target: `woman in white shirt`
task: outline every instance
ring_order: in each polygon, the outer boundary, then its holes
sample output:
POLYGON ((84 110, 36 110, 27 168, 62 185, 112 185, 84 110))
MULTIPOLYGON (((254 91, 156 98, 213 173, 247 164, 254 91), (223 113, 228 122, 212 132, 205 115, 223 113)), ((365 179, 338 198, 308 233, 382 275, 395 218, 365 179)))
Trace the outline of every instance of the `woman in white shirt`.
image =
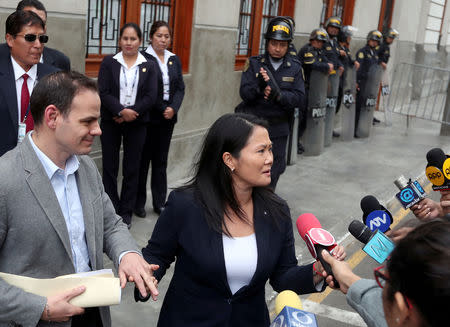
POLYGON ((132 212, 136 198, 139 175, 139 165, 146 135, 146 124, 149 119, 149 110, 157 100, 157 82, 156 65, 148 60, 139 52, 142 36, 140 28, 134 23, 127 23, 120 29, 119 47, 123 50, 113 56, 106 56, 101 65, 98 77, 98 83, 101 102, 101 125, 102 132, 101 139, 102 149, 103 181, 105 190, 110 197, 116 210, 130 229, 132 212), (117 188, 120 148, 123 141, 123 179, 120 197, 117 188))
POLYGON ((150 161, 152 162, 151 177, 151 185, 153 208, 156 213, 160 214, 164 207, 167 193, 167 176, 166 172, 169 149, 174 126, 177 121, 177 114, 183 101, 185 86, 183 80, 181 63, 179 58, 173 53, 168 50, 171 43, 171 34, 169 26, 166 21, 155 21, 150 30, 149 37, 151 43, 143 54, 148 60, 156 63, 159 69, 158 80, 158 104, 151 109, 150 114, 150 122, 148 123, 147 136, 142 157, 139 181, 138 194, 134 212, 138 216, 142 217, 146 216, 145 208, 147 179, 150 161))

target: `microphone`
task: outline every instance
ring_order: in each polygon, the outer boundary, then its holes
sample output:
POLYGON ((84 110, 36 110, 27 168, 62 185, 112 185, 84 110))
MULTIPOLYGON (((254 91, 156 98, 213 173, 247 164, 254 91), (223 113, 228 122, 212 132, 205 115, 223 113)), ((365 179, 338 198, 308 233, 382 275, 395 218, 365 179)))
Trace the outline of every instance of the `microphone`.
POLYGON ((443 190, 450 190, 450 158, 444 153, 442 149, 438 148, 434 148, 427 152, 426 158, 428 162, 426 168, 426 175, 429 180, 433 185, 432 187, 434 191, 443 190))
POLYGON ((404 208, 407 209, 419 202, 425 197, 426 193, 418 181, 413 181, 410 179, 408 180, 402 175, 393 182, 399 188, 400 192, 395 195, 404 208))
MULTIPOLYGON (((330 254, 337 245, 334 238, 331 233, 323 229, 320 223, 314 215, 310 213, 306 213, 299 216, 296 222, 297 228, 300 235, 305 242, 311 254, 314 258, 319 260, 328 275, 333 275, 331 267, 322 257, 322 250, 327 250, 330 254)), ((334 283, 337 288, 339 288, 339 284, 335 278, 334 283)))
POLYGON ((316 318, 314 314, 302 310, 303 308, 300 300, 298 296, 294 291, 287 290, 278 294, 275 300, 275 310, 277 317, 273 321, 269 327, 284 327, 305 326, 317 327, 317 322, 316 318))
POLYGON ((365 225, 359 221, 353 220, 348 227, 349 232, 358 240, 364 244, 363 251, 380 264, 384 262, 389 256, 395 246, 394 244, 388 237, 378 230, 373 232, 365 225))
POLYGON ((392 214, 384 207, 383 207, 375 197, 371 195, 367 195, 361 199, 360 205, 363 212, 363 216, 362 219, 364 223, 371 231, 375 231, 377 229, 384 233, 389 230, 393 220, 392 214))

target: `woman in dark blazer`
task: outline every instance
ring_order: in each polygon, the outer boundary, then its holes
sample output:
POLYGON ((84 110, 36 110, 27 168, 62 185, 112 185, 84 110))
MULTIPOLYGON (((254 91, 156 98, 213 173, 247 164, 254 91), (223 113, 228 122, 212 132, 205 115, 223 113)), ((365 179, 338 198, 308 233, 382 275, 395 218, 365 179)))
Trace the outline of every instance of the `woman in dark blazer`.
MULTIPOLYGON (((277 292, 289 289, 301 294, 323 290, 323 276, 314 273, 313 264, 297 266, 291 217, 287 204, 268 187, 271 179, 270 172, 273 161, 272 146, 265 122, 253 116, 245 114, 227 114, 218 119, 211 127, 204 142, 194 178, 187 185, 172 192, 164 210, 157 222, 151 238, 143 252, 144 257, 149 263, 158 264, 160 268, 153 273, 157 280, 161 279, 170 265, 176 258, 175 271, 163 303, 157 327, 185 326, 189 327, 230 326, 261 327, 270 325, 268 312, 265 301, 265 286, 267 279, 277 292)), ((341 259, 346 256, 342 247, 338 246, 334 255, 341 259)))
POLYGON ((127 225, 131 228, 131 219, 137 192, 140 161, 146 135, 146 124, 149 120, 150 110, 157 98, 157 69, 154 63, 148 60, 139 52, 142 36, 139 26, 133 23, 129 23, 124 25, 120 31, 119 47, 123 50, 116 55, 105 57, 99 70, 98 83, 101 102, 101 125, 102 132, 101 139, 102 149, 103 181, 105 189, 115 207, 116 211, 127 225), (120 197, 117 188, 120 148, 123 140, 123 179, 120 197))
POLYGON ((185 88, 184 84, 180 59, 174 54, 166 49, 170 46, 171 38, 169 25, 163 21, 155 21, 152 26, 149 34, 151 43, 143 54, 149 61, 153 61, 159 69, 158 79, 159 87, 158 105, 153 108, 150 113, 150 121, 148 125, 146 142, 144 148, 144 152, 142 156, 139 181, 138 194, 134 212, 138 216, 142 217, 146 216, 145 208, 147 189, 146 190, 150 160, 152 164, 151 169, 151 187, 153 207, 155 212, 159 214, 163 208, 166 199, 167 191, 167 163, 170 144, 175 123, 177 122, 177 114, 183 101, 185 88))

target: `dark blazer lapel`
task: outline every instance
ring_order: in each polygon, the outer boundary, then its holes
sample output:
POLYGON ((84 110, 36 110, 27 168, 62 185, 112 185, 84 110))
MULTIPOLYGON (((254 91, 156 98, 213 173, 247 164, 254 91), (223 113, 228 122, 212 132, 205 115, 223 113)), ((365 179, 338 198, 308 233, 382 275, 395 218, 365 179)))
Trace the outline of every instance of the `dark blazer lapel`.
POLYGON ((220 276, 218 276, 217 280, 230 297, 231 295, 231 290, 228 283, 226 272, 226 268, 224 254, 222 235, 221 233, 214 232, 211 241, 211 248, 214 252, 213 253, 212 260, 218 260, 218 266, 221 267, 220 272, 220 276))
POLYGON ((95 269, 96 266, 97 268, 96 257, 95 228, 94 215, 92 203, 93 199, 89 195, 93 193, 86 182, 88 180, 84 166, 80 165, 76 175, 77 181, 78 191, 82 207, 85 229, 86 240, 88 248, 90 261, 92 269, 95 269))
POLYGON ((26 180, 33 194, 46 214, 48 218, 62 242, 67 253, 72 263, 73 261, 69 235, 63 214, 61 210, 54 190, 48 177, 27 136, 24 140, 21 149, 21 155, 23 159, 24 169, 28 174, 26 180))
POLYGON ((8 110, 12 119, 14 126, 18 126, 18 107, 16 93, 16 89, 14 73, 10 57, 9 50, 8 51, 8 55, 3 57, 0 60, 0 82, 2 86, 2 91, 5 95, 4 97, 7 103, 8 110))
POLYGON ((111 71, 112 73, 112 82, 111 80, 112 87, 111 89, 119 98, 120 94, 120 76, 122 68, 122 66, 116 59, 112 59, 111 63, 112 63, 111 71))
POLYGON ((264 204, 259 201, 258 202, 258 198, 254 197, 254 225, 258 256, 256 270, 252 279, 249 284, 250 285, 256 282, 262 272, 264 268, 264 264, 266 261, 265 257, 270 250, 270 239, 271 233, 270 224, 268 224, 268 216, 269 212, 265 209, 264 204))

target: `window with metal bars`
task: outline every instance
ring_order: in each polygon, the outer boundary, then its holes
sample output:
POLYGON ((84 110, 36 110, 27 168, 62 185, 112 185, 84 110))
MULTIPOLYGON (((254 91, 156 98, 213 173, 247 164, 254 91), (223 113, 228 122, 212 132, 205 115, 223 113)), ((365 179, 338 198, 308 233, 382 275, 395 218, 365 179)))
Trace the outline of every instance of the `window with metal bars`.
POLYGON ((323 5, 321 14, 320 21, 321 26, 323 26, 328 18, 332 16, 336 16, 341 18, 344 25, 350 25, 352 24, 355 0, 323 0, 323 5))
POLYGON ((154 21, 161 20, 167 21, 171 27, 173 39, 171 48, 181 59, 184 73, 188 70, 190 47, 192 21, 193 5, 194 0, 145 0, 88 0, 88 8, 86 32, 86 74, 92 76, 96 76, 101 62, 105 55, 113 54, 119 52, 118 43, 120 27, 127 22, 135 22, 140 26, 143 33, 143 40, 141 46, 141 50, 145 49, 149 43, 149 31, 154 21), (177 22, 177 28, 175 28, 175 22, 177 22))
POLYGON ((265 47, 265 41, 264 36, 265 30, 270 19, 278 15, 293 16, 295 5, 295 1, 290 0, 241 0, 240 7, 239 22, 237 34, 236 51, 236 56, 235 69, 242 69, 245 61, 248 57, 264 53, 265 47))

